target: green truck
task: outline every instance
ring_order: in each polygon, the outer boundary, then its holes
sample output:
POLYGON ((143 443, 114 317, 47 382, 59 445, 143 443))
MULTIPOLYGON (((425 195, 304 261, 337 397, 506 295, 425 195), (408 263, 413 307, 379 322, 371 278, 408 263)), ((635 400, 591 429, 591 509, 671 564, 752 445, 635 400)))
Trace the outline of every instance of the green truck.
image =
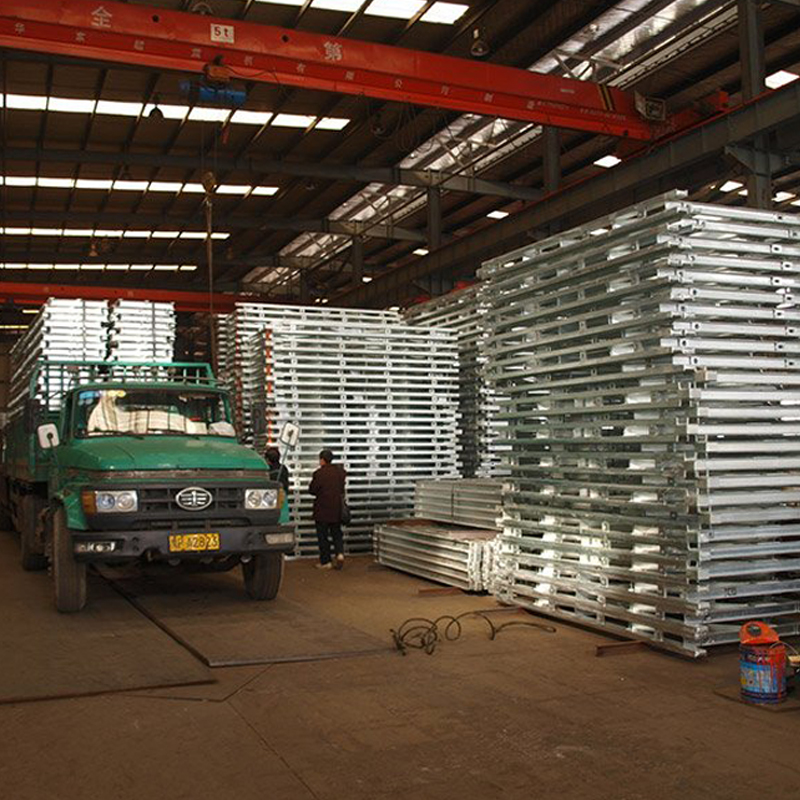
POLYGON ((79 612, 86 603, 87 567, 92 564, 119 565, 134 562, 164 562, 174 566, 189 565, 196 570, 223 571, 241 565, 247 595, 256 600, 274 599, 281 584, 284 555, 294 550, 294 530, 285 524, 287 507, 282 486, 270 480, 266 461, 236 438, 229 395, 217 385, 209 364, 170 363, 42 362, 33 366, 26 396, 19 402, 4 432, 4 460, 8 510, 20 537, 23 569, 32 570, 50 567, 55 587, 55 605, 60 612, 79 612))

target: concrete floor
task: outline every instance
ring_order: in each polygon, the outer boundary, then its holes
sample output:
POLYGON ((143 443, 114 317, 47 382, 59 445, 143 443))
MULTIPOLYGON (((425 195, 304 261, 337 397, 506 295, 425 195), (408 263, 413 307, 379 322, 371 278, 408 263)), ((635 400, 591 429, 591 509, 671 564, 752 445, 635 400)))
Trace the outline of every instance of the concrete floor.
MULTIPOLYGON (((737 682, 736 655, 730 652, 696 663, 650 651, 596 658, 593 647, 607 638, 559 623, 555 636, 525 628, 511 628, 491 642, 480 622, 469 623, 460 642, 446 643, 433 655, 391 653, 340 660, 214 670, 215 684, 0 706, 0 785, 4 797, 16 799, 216 798, 292 800, 423 800, 507 798, 590 798, 596 800, 791 797, 800 795, 799 711, 776 713, 747 707, 714 695, 713 688, 737 682)), ((308 561, 288 565, 285 597, 384 640, 403 619, 493 607, 491 599, 466 595, 419 596, 424 581, 375 568, 367 558, 350 560, 344 573, 318 573, 308 561)))

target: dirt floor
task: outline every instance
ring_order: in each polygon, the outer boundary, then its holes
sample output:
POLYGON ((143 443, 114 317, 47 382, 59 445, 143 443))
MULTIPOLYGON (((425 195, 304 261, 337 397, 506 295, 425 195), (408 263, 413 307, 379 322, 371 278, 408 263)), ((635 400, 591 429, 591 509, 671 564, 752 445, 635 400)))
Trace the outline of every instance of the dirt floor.
MULTIPOLYGON (((185 798, 395 800, 530 798, 641 800, 710 798, 797 797, 800 792, 800 711, 769 712, 722 698, 713 689, 737 683, 736 654, 727 652, 696 663, 646 650, 597 658, 594 648, 609 639, 559 622, 556 634, 514 625, 490 641, 483 621, 467 622, 461 640, 442 644, 432 656, 416 651, 404 656, 392 651, 389 631, 410 616, 432 617, 498 607, 488 597, 419 593, 433 584, 375 567, 368 558, 350 559, 343 573, 315 571, 311 562, 293 562, 287 568, 284 599, 303 608, 309 619, 327 620, 342 642, 353 632, 381 643, 371 654, 326 660, 212 669, 196 664, 207 683, 0 705, 0 788, 7 799, 185 798)), ((24 611, 32 617, 23 631, 13 620, 23 610, 6 599, 0 630, 0 666, 0 682, 21 664, 4 658, 23 636, 44 647, 28 673, 44 695, 67 654, 74 670, 74 655, 64 643, 80 641, 93 626, 53 616, 46 575, 30 573, 23 578, 31 593, 24 611)), ((85 668, 92 674, 118 670, 120 648, 130 648, 124 679, 157 682, 137 616, 119 610, 120 628, 113 637, 112 660, 104 661, 105 644, 92 637, 85 668), (137 664, 144 658, 147 668, 137 679, 137 664), (137 631, 127 644, 127 627, 137 631)), ((168 642, 163 651, 164 682, 180 683, 186 667, 168 642)), ((20 569, 5 547, 0 554, 0 586, 20 569)), ((89 614, 114 598, 93 586, 89 614)), ((232 575, 218 576, 221 598, 231 587, 232 575)), ((495 622, 535 618, 498 612, 495 622)), ((206 607, 209 627, 221 624, 206 607)))

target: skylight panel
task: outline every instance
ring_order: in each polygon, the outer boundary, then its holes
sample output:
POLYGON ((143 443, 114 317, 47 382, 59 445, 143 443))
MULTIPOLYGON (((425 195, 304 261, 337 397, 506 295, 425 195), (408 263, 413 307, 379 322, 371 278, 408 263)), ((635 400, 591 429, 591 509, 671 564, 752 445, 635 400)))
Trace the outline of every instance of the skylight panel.
POLYGON ((181 239, 189 239, 200 240, 206 238, 206 233, 202 231, 183 231, 180 236, 181 239))
POLYGON ((271 124, 278 127, 307 128, 314 123, 316 117, 307 115, 287 114, 277 114, 271 124))
POLYGON ((743 184, 741 182, 729 180, 722 184, 719 188, 721 192, 730 192, 742 188, 743 184))
POLYGON ((313 0, 311 8, 350 12, 357 11, 363 4, 363 0, 313 0))
MULTIPOLYGON (((40 177, 36 179, 37 186, 44 188, 63 188, 70 189, 74 187, 75 181, 69 178, 50 178, 40 177)), ((2 178, 0 178, 0 183, 2 183, 2 178)))
POLYGON ((426 248, 418 248, 413 251, 414 256, 415 255, 420 256, 426 256, 429 254, 429 250, 426 248))
POLYGON ((72 113, 92 113, 95 109, 96 101, 92 100, 65 98, 51 96, 48 101, 47 108, 50 111, 58 111, 72 113))
POLYGON ((247 185, 222 184, 216 187, 216 193, 223 195, 245 195, 251 190, 251 186, 247 185))
POLYGON ((32 187, 36 185, 36 178, 27 176, 7 176, 5 179, 5 186, 22 187, 32 187))
POLYGON ((128 230, 123 233, 123 238, 150 238, 151 231, 139 230, 128 230))
POLYGON ((366 10, 364 14, 409 20, 422 9, 425 4, 424 0, 373 0, 366 10))
POLYGON ((604 168, 610 168, 615 166, 620 163, 621 163, 621 159, 613 155, 610 154, 605 156, 594 161, 593 163, 597 166, 604 168))
POLYGON ((268 186, 255 186, 252 191, 252 195, 257 196, 271 196, 275 195, 279 191, 278 187, 268 186))
POLYGON ((231 112, 227 109, 200 107, 193 107, 189 114, 189 120, 196 121, 223 122, 227 119, 231 112))
POLYGON ((202 184, 196 183, 185 183, 182 188, 182 192, 187 193, 198 193, 205 194, 205 189, 202 184))
POLYGON ((75 188, 80 189, 107 190, 111 189, 113 186, 113 181, 108 179, 77 179, 75 182, 75 188))
POLYGON ((146 191, 150 182, 146 181, 120 180, 115 180, 113 184, 113 190, 130 191, 146 191))
POLYGON ((777 191, 774 196, 774 201, 779 203, 784 202, 791 199, 796 196, 793 193, 785 191, 777 191))
POLYGON ((316 130, 329 130, 338 131, 344 129, 350 121, 350 119, 330 117, 323 117, 318 122, 315 127, 316 130))
POLYGON ((180 231, 153 231, 151 237, 154 239, 177 239, 180 235, 180 231))
POLYGON ((143 113, 143 103, 100 100, 98 100, 96 108, 96 113, 106 115, 114 115, 136 117, 143 113))
POLYGON ((180 192, 183 187, 183 182, 178 182, 156 181, 151 181, 149 185, 149 190, 157 192, 180 192))
POLYGON ((238 124, 265 125, 271 120, 273 115, 269 112, 251 111, 240 109, 233 112, 231 119, 231 123, 238 124))
POLYGON ((780 70, 766 77, 765 82, 766 86, 771 89, 777 89, 797 79, 799 75, 788 71, 780 70))
POLYGON ((45 110, 47 107, 47 96, 24 95, 8 94, 6 97, 6 106, 11 109, 34 110, 45 110))
POLYGON ((189 112, 189 107, 184 105, 154 104, 146 104, 144 111, 144 116, 149 117, 154 108, 158 108, 165 119, 184 120, 189 112))
POLYGON ((451 24, 461 18, 465 12, 469 9, 469 5, 445 2, 435 2, 431 8, 422 15, 421 21, 430 23, 451 24))
POLYGON ((124 232, 122 230, 108 229, 95 229, 94 236, 100 238, 122 238, 124 232))
POLYGON ((509 212, 499 210, 490 211, 486 216, 491 219, 500 220, 505 218, 509 216, 509 212))

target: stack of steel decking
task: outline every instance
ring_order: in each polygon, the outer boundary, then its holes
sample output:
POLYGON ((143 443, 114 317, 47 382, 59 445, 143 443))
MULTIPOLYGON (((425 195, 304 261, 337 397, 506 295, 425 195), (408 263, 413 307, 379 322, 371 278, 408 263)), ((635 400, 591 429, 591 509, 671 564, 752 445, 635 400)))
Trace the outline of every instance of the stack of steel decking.
POLYGON ((489 371, 492 382, 507 396, 500 415, 509 423, 510 463, 498 592, 501 598, 696 656, 715 643, 737 641, 739 624, 753 617, 770 621, 784 634, 797 633, 800 626, 800 361, 800 219, 798 215, 689 203, 676 192, 488 262, 480 273, 488 283, 489 371))
POLYGON ((300 426, 300 444, 287 453, 287 464, 292 474, 292 515, 299 532, 299 555, 316 553, 316 541, 312 517, 312 498, 307 490, 321 450, 329 447, 348 472, 347 494, 354 521, 344 529, 348 552, 369 551, 373 526, 383 520, 409 515, 412 509, 415 483, 419 480, 457 475, 455 444, 457 419, 457 346, 452 331, 411 326, 400 322, 358 323, 319 318, 275 323, 256 337, 250 346, 251 374, 257 383, 245 399, 254 414, 253 424, 258 450, 274 440, 283 424, 289 420, 300 426))
POLYGON ((501 524, 502 510, 502 481, 495 479, 460 479, 458 480, 443 480, 419 481, 416 486, 415 505, 415 516, 422 518, 459 525, 495 529, 501 524))
POLYGON ((176 319, 173 303, 165 303, 145 301, 118 300, 110 307, 109 360, 121 362, 173 362, 176 328, 176 319))
POLYGON ((217 368, 220 381, 233 392, 235 420, 241 435, 249 443, 253 443, 252 416, 251 404, 256 396, 261 375, 253 368, 259 353, 251 350, 254 345, 254 336, 277 322, 286 321, 323 321, 329 323, 380 323, 395 324, 401 321, 399 313, 390 311, 278 305, 261 303, 237 303, 233 313, 218 316, 216 329, 218 361, 217 368))
POLYGON ((374 533, 374 548, 377 559, 380 564, 430 580, 470 591, 485 591, 489 585, 487 570, 487 550, 497 535, 497 530, 458 528, 422 519, 407 519, 386 522, 376 526, 374 533))
POLYGON ((106 359, 107 341, 108 305, 106 301, 79 300, 51 298, 46 301, 26 332, 15 344, 11 351, 11 381, 9 399, 9 407, 12 413, 17 413, 23 400, 28 394, 29 384, 36 362, 40 360, 59 361, 102 361, 106 359))
POLYGON ((460 366, 459 379, 459 427, 458 446, 461 475, 465 477, 487 477, 499 473, 502 449, 498 442, 502 425, 496 419, 497 402, 484 377, 484 361, 481 351, 485 331, 484 320, 484 305, 481 299, 482 286, 475 285, 411 307, 404 314, 409 323, 430 326, 443 326, 456 331, 458 337, 460 366))

